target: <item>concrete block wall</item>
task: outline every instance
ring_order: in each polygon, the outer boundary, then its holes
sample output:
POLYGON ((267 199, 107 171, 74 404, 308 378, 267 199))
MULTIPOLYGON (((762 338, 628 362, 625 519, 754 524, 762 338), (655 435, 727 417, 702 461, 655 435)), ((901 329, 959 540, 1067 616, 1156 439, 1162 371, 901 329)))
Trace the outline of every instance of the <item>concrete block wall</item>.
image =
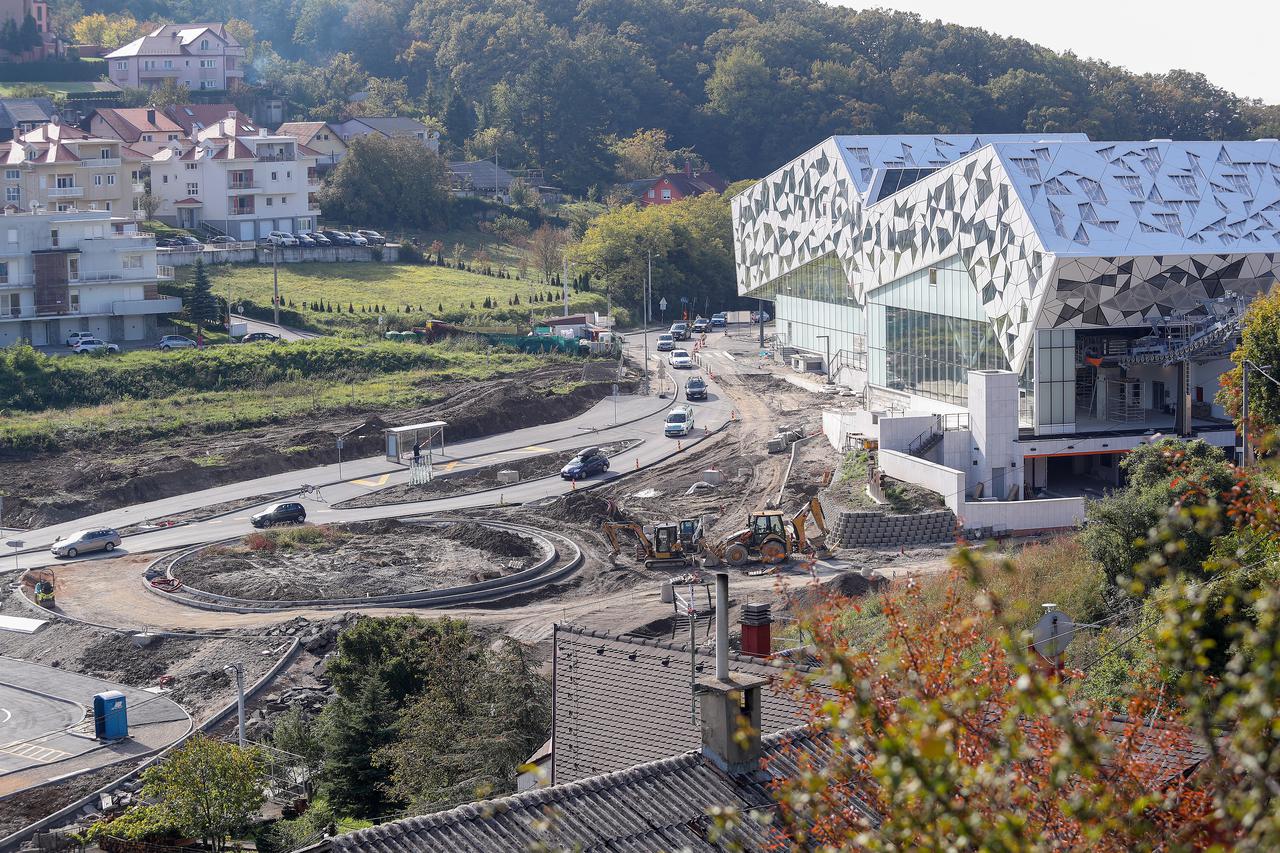
POLYGON ((833 544, 837 547, 885 547, 953 542, 956 537, 955 515, 948 509, 912 515, 891 515, 875 512, 841 512, 833 528, 833 544))

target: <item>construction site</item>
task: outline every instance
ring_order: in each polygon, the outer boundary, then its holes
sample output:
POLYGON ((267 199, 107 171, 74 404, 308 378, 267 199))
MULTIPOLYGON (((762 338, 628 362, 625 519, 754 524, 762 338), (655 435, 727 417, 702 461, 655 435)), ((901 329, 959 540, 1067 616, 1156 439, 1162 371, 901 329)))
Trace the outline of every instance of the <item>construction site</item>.
MULTIPOLYGON (((816 376, 795 374, 748 327, 706 337, 694 371, 671 371, 660 360, 644 365, 642 335, 632 335, 620 373, 585 387, 623 387, 622 396, 583 396, 577 405, 557 401, 560 416, 498 417, 488 430, 477 427, 462 398, 441 408, 396 414, 398 422, 448 422, 430 481, 414 483, 414 461, 352 458, 341 480, 335 470, 272 473, 258 480, 136 505, 124 495, 102 496, 104 507, 122 506, 124 547, 104 557, 57 564, 26 548, 0 594, 0 618, 28 633, 5 632, 5 656, 168 698, 187 716, 182 722, 136 723, 130 740, 47 760, 33 754, 0 768, 0 836, 9 847, 38 833, 63 833, 127 806, 138 789, 137 772, 192 730, 236 736, 236 667, 240 668, 250 738, 261 743, 279 715, 296 706, 316 710, 332 696, 324 665, 340 630, 357 615, 449 615, 526 644, 550 672, 556 624, 711 648, 714 572, 730 574, 729 619, 764 610, 784 626, 817 586, 841 594, 865 594, 902 577, 945 570, 957 529, 949 514, 925 492, 874 477, 874 447, 839 452, 822 433, 822 412, 836 393, 816 376), (662 436, 662 421, 693 373, 705 378, 711 394, 696 406, 696 426, 683 439, 662 436), (306 524, 252 531, 247 522, 257 507, 297 496, 308 511, 306 524), (605 474, 566 479, 559 472, 589 444, 610 461, 605 474), (885 537, 864 536, 867 526, 883 526, 885 537)), ((358 449, 377 449, 388 423, 367 418, 358 449)), ((31 508, 26 520, 58 520, 73 512, 65 505, 31 508)))

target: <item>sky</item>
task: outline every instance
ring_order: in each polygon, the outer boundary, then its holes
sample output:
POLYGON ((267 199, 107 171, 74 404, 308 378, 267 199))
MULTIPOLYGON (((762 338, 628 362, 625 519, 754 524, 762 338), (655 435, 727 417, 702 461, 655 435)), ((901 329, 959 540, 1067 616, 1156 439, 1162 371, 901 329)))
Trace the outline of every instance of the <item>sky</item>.
POLYGON ((1060 51, 1069 50, 1084 58, 1095 58, 1142 73, 1182 68, 1204 74, 1216 85, 1244 96, 1280 104, 1280 78, 1276 58, 1276 34, 1280 29, 1280 4, 1274 0, 1237 0, 1221 3, 1181 0, 1076 0, 1049 2, 1010 0, 826 0, 833 4, 857 8, 880 7, 919 13, 923 18, 982 28, 1001 35, 1022 38, 1060 51))

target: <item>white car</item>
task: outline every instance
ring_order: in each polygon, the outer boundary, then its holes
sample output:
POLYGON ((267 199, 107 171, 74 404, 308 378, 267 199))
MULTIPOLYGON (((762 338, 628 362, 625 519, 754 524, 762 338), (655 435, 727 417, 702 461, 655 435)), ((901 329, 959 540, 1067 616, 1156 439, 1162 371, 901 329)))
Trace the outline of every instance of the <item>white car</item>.
POLYGON ((88 331, 78 331, 69 333, 66 339, 66 347, 74 347, 82 340, 94 339, 95 333, 88 331))
POLYGON ((178 335, 167 335, 162 337, 158 345, 159 349, 166 351, 171 349, 184 348, 193 348, 197 346, 197 342, 189 338, 178 335))
POLYGON ((672 367, 679 369, 691 369, 695 366, 693 360, 687 350, 674 350, 669 357, 669 362, 672 367))
POLYGON ((73 352, 80 354, 89 354, 94 352, 103 351, 114 354, 120 352, 119 346, 113 343, 103 341, 99 339, 90 337, 92 338, 81 338, 77 344, 73 347, 73 352))
POLYGON ((271 231, 267 238, 267 242, 274 245, 291 246, 298 246, 300 241, 289 232, 275 231, 271 231))
POLYGON ((659 352, 666 351, 670 351, 674 349, 674 340, 669 333, 664 333, 657 336, 656 347, 659 352))

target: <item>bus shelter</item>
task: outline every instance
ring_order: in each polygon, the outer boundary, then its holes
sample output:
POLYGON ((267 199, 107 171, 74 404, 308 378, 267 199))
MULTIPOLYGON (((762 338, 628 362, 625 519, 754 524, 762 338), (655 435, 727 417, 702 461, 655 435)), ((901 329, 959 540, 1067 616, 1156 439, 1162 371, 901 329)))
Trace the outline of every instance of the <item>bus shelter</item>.
POLYGON ((405 456, 410 457, 409 464, 414 468, 425 467, 427 479, 431 476, 432 457, 438 440, 440 455, 444 454, 444 429, 448 424, 443 421, 434 421, 384 429, 384 440, 387 460, 399 464, 405 464, 405 456))

